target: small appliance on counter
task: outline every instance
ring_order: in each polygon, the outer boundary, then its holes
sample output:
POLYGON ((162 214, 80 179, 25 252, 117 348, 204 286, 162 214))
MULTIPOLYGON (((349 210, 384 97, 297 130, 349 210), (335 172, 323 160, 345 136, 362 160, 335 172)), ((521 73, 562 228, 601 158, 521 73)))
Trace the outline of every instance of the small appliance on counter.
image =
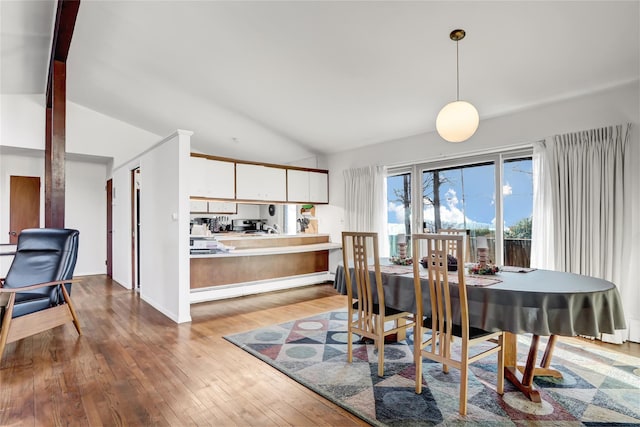
POLYGON ((192 236, 189 241, 190 243, 190 254, 211 254, 224 252, 228 252, 234 249, 234 247, 226 246, 221 242, 216 241, 215 237, 196 237, 192 236))
POLYGON ((233 219, 232 222, 232 231, 237 232, 254 233, 259 232, 263 232, 262 227, 264 221, 257 219, 233 219))
POLYGON ((218 216, 216 217, 197 217, 192 219, 191 226, 192 234, 205 235, 210 234, 205 232, 201 233, 199 231, 201 228, 204 232, 208 229, 210 233, 218 233, 223 232, 230 231, 231 227, 228 216, 218 216), (194 233, 193 231, 194 229, 198 230, 194 233))

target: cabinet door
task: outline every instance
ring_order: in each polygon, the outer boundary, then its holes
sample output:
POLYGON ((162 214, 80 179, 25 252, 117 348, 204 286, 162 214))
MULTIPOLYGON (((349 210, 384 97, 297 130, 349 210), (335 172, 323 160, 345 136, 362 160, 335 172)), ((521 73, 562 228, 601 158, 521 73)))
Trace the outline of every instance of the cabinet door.
POLYGON ((205 213, 209 212, 208 211, 208 206, 206 201, 192 200, 190 202, 190 212, 205 213))
POLYGON ((208 204, 208 212, 211 213, 237 214, 237 204, 233 202, 211 202, 211 200, 208 204))
POLYGON ((287 169, 287 200, 290 202, 303 202, 305 203, 309 201, 309 172, 292 169, 287 169))
POLYGON ((190 157, 190 164, 189 162, 190 169, 189 174, 190 172, 189 192, 190 196, 206 197, 207 190, 205 185, 207 181, 206 177, 207 163, 208 159, 199 157, 190 157))
POLYGON ((309 172, 309 197, 308 201, 314 203, 328 203, 328 173, 314 172, 309 172))
POLYGON ((233 162, 229 162, 216 160, 207 160, 206 170, 205 173, 207 182, 206 186, 208 195, 206 197, 231 199, 235 198, 235 165, 233 162))
POLYGON ((259 165, 237 163, 236 168, 236 198, 241 200, 280 201, 286 201, 286 170, 282 168, 277 168, 259 165))
POLYGON ((199 157, 191 157, 190 165, 191 169, 190 174, 191 179, 190 184, 190 195, 199 197, 232 199, 235 198, 235 163, 231 162, 215 160, 199 157))

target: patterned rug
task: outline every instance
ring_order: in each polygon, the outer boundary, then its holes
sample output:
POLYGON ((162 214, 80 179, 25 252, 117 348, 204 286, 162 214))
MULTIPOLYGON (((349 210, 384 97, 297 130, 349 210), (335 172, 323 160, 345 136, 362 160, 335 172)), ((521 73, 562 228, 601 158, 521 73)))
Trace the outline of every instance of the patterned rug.
MULTIPOLYGON (((335 311, 226 337, 229 341, 281 371, 293 379, 373 425, 382 426, 478 425, 594 426, 640 425, 640 359, 603 349, 558 342, 554 354, 552 366, 563 373, 563 379, 536 376, 535 383, 544 402, 538 404, 530 402, 505 379, 505 394, 501 396, 495 392, 496 376, 495 358, 491 356, 470 366, 468 413, 465 418, 458 414, 458 396, 459 370, 451 368, 449 374, 442 374, 441 365, 424 360, 423 377, 425 386, 421 395, 414 394, 415 370, 413 363, 411 331, 406 341, 385 344, 385 377, 377 377, 377 355, 372 344, 354 344, 354 359, 350 365, 346 360, 346 311, 335 311)), ((519 338, 519 350, 529 349, 527 336, 519 338)))

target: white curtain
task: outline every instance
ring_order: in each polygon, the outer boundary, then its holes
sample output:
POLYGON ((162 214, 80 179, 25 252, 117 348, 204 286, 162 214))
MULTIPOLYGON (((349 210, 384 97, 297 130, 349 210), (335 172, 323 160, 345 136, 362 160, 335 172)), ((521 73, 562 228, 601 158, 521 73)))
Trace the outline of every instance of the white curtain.
POLYGON ((369 166, 360 168, 344 170, 345 186, 345 231, 378 232, 380 257, 389 257, 387 229, 386 186, 387 170, 385 166, 369 166))
MULTIPOLYGON (((625 293, 632 294, 628 277, 625 273, 630 266, 629 249, 630 206, 624 204, 631 200, 629 183, 625 184, 625 169, 628 165, 629 140, 631 124, 608 127, 556 136, 534 144, 534 205, 531 265, 535 267, 576 273, 602 278, 616 284, 621 295, 628 319, 630 310, 638 310, 635 304, 625 303, 625 293)), ((615 336, 611 335, 603 336, 604 340, 618 342, 626 340, 626 331, 615 336)))

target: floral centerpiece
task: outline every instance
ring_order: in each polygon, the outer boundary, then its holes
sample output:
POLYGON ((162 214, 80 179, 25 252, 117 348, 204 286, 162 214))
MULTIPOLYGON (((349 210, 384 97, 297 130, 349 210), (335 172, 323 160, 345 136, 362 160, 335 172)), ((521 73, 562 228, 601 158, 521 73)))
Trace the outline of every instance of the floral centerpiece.
POLYGON ((400 265, 411 265, 414 263, 413 262, 412 258, 403 258, 395 256, 391 256, 390 260, 393 264, 400 265))
POLYGON ((468 266, 468 274, 485 275, 494 275, 500 271, 498 266, 491 264, 486 264, 482 265, 478 263, 468 266))

